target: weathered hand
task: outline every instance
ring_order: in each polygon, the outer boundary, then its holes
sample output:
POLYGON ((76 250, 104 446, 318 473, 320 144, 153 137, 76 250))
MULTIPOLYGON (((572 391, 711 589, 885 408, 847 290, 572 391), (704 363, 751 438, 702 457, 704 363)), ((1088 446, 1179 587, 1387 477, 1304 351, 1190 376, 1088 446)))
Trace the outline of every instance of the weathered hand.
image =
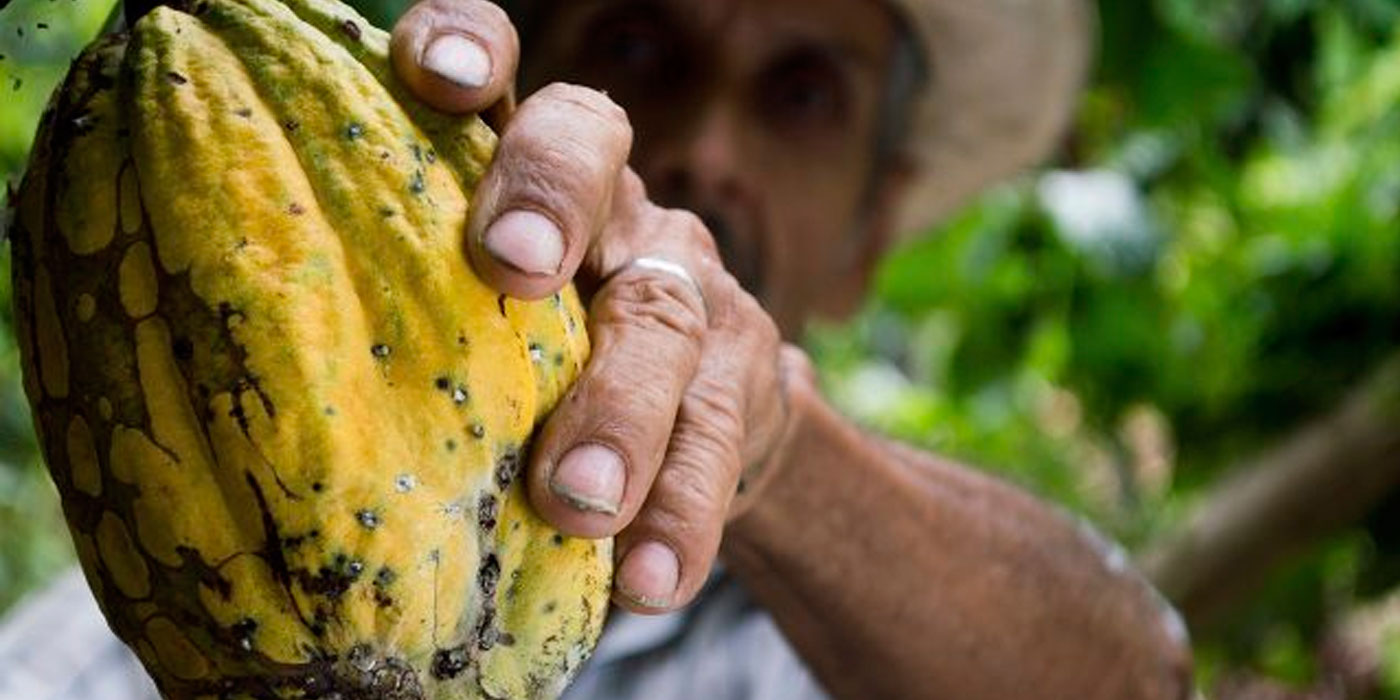
MULTIPOLYGON (((774 322, 724 268, 711 235, 695 215, 650 203, 641 180, 626 164, 633 136, 625 113, 600 92, 556 83, 526 99, 505 125, 496 157, 477 193, 465 247, 476 270, 493 288, 521 299, 548 297, 573 278, 589 296, 589 327, 594 349, 590 362, 536 439, 527 482, 535 509, 565 533, 590 537, 617 536, 616 601, 635 612, 661 612, 688 603, 704 582, 716 555, 725 521, 744 506, 735 500, 743 472, 773 460, 788 422, 783 374, 802 365, 801 352, 783 345, 774 322)), ((396 69, 423 100, 444 111, 479 111, 509 96, 519 53, 515 32, 500 9, 484 0, 426 0, 409 11, 395 29, 392 43, 396 69)))

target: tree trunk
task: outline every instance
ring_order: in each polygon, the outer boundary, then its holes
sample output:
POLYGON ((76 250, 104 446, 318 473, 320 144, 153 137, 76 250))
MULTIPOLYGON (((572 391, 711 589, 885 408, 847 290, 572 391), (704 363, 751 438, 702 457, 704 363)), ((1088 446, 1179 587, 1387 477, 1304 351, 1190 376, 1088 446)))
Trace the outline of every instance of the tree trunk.
POLYGON ((1358 521, 1400 481, 1400 358, 1396 357, 1331 412, 1309 424, 1261 456, 1244 464, 1212 490, 1180 527, 1165 534, 1143 552, 1139 562, 1162 593, 1172 600, 1194 628, 1209 624, 1219 613, 1260 584, 1275 566, 1332 531, 1358 521))

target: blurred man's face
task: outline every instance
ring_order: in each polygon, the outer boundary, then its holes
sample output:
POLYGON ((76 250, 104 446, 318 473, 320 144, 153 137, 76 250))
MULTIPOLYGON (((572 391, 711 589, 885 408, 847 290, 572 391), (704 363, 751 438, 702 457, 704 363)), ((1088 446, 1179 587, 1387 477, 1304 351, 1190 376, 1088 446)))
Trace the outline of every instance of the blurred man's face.
POLYGON ((872 189, 876 139, 895 32, 892 14, 877 0, 566 0, 556 3, 524 51, 526 90, 554 81, 575 82, 604 90, 628 111, 637 136, 632 161, 657 203, 694 210, 711 224, 732 273, 767 306, 787 332, 794 333, 811 310, 844 313, 860 294, 884 224, 881 212, 889 203, 872 189))

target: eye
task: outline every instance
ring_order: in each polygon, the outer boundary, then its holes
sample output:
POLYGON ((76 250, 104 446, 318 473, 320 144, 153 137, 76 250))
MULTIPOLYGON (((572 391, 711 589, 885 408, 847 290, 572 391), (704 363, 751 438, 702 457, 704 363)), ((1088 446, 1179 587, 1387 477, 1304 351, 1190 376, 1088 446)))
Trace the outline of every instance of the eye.
POLYGON ((663 74, 671 56, 664 30, 656 22, 643 18, 633 18, 610 23, 602 29, 597 44, 600 48, 600 67, 623 72, 636 77, 649 77, 663 74))
POLYGON ((846 120, 849 90, 843 75, 837 67, 823 57, 815 56, 797 56, 782 62, 771 71, 761 85, 761 102, 767 119, 779 128, 800 127, 838 126, 846 120))

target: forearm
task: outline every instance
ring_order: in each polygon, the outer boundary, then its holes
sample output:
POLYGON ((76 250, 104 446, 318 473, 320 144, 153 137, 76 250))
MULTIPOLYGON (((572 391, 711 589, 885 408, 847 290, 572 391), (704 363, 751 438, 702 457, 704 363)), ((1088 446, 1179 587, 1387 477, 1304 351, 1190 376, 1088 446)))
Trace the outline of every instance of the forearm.
POLYGON ((1087 700, 1180 700, 1190 693, 1189 651, 1174 620, 1123 558, 1106 553, 1069 520, 1002 482, 861 433, 812 394, 799 392, 793 403, 797 415, 785 458, 754 500, 754 505, 728 527, 724 557, 771 613, 804 659, 834 695, 849 698, 935 698, 957 700, 1032 698, 1087 700))

